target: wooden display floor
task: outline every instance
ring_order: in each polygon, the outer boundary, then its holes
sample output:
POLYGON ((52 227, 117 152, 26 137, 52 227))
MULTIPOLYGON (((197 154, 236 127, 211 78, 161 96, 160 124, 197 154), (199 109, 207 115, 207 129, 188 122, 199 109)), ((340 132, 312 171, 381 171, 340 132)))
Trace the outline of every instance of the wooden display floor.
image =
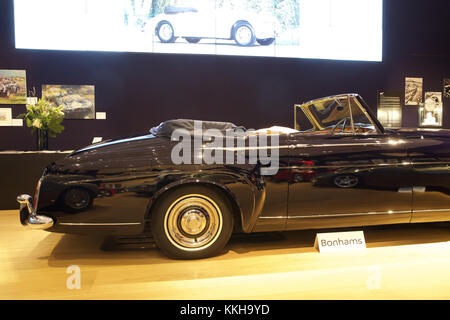
POLYGON ((105 238, 55 234, 42 231, 28 230, 19 224, 17 211, 0 211, 0 299, 227 299, 450 299, 450 224, 429 224, 363 228, 368 248, 363 252, 320 254, 313 249, 315 231, 295 231, 258 235, 235 235, 222 255, 204 260, 180 261, 167 259, 157 248, 119 250, 100 250, 105 238), (66 283, 68 276, 67 267, 77 265, 81 272, 81 289, 68 289, 66 283))

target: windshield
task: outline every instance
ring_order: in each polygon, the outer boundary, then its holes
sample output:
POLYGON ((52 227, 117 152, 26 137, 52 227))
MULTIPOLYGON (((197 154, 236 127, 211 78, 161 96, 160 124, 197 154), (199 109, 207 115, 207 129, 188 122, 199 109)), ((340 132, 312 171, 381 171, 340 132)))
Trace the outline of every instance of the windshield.
POLYGON ((315 132, 335 134, 344 133, 376 133, 376 128, 369 116, 357 99, 355 95, 342 95, 314 100, 305 104, 296 106, 296 129, 308 132, 315 132))

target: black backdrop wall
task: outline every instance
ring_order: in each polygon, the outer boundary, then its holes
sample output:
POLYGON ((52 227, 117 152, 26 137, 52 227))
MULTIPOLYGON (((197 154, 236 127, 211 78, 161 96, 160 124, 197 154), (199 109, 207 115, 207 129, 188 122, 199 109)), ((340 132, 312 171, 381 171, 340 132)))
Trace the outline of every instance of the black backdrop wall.
MULTIPOLYGON (((442 91, 443 78, 450 78, 449 30, 450 12, 448 0, 384 0, 384 15, 383 62, 347 62, 322 60, 162 54, 19 50, 14 48, 13 0, 0 0, 0 69, 26 69, 28 88, 36 87, 39 93, 42 84, 93 84, 96 90, 96 112, 107 111, 107 120, 64 120, 65 131, 56 138, 50 138, 50 149, 74 149, 89 144, 94 136, 107 138, 143 132, 167 119, 182 118, 229 121, 253 128, 275 125, 293 126, 293 104, 317 97, 347 92, 359 92, 375 110, 377 90, 393 90, 404 91, 404 77, 424 77, 424 91, 442 91)), ((0 150, 35 150, 36 142, 28 127, 0 127, 0 150)), ((418 122, 418 111, 416 106, 406 106, 403 111, 403 127, 416 127, 418 122)), ((450 128, 450 99, 444 99, 444 128, 450 128)), ((14 105, 13 117, 23 112, 26 106, 14 105)), ((36 37, 40 37, 39 30, 30 30, 36 37)))

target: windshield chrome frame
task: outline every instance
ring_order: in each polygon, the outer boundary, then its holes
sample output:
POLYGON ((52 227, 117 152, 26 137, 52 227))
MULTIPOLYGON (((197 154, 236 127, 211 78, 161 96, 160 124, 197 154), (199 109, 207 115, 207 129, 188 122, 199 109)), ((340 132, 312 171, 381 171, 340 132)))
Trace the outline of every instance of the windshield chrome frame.
POLYGON ((346 99, 350 109, 352 132, 346 133, 329 133, 334 135, 338 134, 351 135, 362 135, 381 134, 386 132, 380 123, 376 118, 368 106, 362 98, 358 94, 353 93, 349 94, 343 94, 315 99, 301 104, 294 104, 294 129, 300 130, 297 123, 297 111, 299 108, 303 112, 306 117, 310 122, 314 129, 314 131, 319 131, 323 130, 314 115, 304 111, 304 108, 308 108, 309 105, 316 103, 323 100, 331 100, 333 99, 337 101, 341 99, 346 99), (370 122, 374 128, 375 132, 360 133, 356 133, 354 128, 353 113, 351 106, 350 99, 353 99, 362 112, 367 118, 370 122))

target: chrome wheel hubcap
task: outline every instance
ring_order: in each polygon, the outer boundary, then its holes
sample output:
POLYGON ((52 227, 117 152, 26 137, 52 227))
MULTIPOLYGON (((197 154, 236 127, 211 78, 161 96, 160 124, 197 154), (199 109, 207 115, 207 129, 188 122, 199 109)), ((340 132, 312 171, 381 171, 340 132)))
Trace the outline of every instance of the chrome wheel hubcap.
POLYGON ((236 33, 236 38, 239 43, 245 45, 250 43, 252 36, 252 31, 247 26, 243 26, 238 29, 236 33))
POLYGON ((206 215, 198 209, 191 209, 181 215, 181 228, 186 234, 195 236, 205 229, 208 220, 206 215))
POLYGON ((347 188, 355 187, 358 183, 358 178, 355 176, 340 176, 335 178, 335 183, 338 187, 347 188))
POLYGON ((173 202, 166 213, 164 226, 166 234, 171 243, 181 249, 190 251, 204 249, 212 245, 219 235, 222 227, 222 214, 217 204, 211 199, 203 195, 195 194, 191 194, 179 198, 173 202))
POLYGON ((161 37, 162 38, 166 41, 168 41, 172 38, 173 34, 173 30, 171 26, 168 24, 162 24, 160 28, 159 33, 161 37))

